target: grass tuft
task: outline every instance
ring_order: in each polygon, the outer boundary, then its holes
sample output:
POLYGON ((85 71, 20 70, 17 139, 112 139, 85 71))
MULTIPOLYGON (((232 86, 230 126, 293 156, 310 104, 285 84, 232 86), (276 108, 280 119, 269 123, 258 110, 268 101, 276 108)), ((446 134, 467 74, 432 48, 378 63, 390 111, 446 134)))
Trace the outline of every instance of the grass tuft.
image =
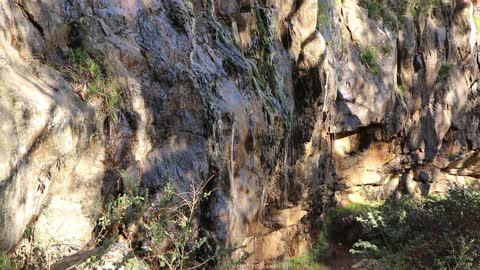
POLYGON ((8 257, 5 253, 1 252, 0 253, 0 270, 18 270, 22 269, 23 265, 19 262, 15 261, 15 260, 8 257))
POLYGON ((360 48, 360 58, 362 63, 369 68, 370 71, 375 75, 376 75, 380 72, 380 68, 378 64, 378 56, 377 51, 374 47, 370 46, 368 46, 364 48, 360 48))
POLYGON ((450 72, 453 66, 452 64, 444 63, 440 68, 439 72, 438 73, 438 78, 441 80, 445 80, 447 79, 450 72))
POLYGON ((86 91, 83 93, 86 100, 91 101, 95 99, 102 99, 105 114, 114 121, 116 121, 121 103, 121 97, 118 90, 118 85, 111 79, 106 76, 102 66, 89 55, 86 50, 79 48, 75 48, 66 56, 67 60, 74 70, 74 81, 82 85, 85 85, 86 91))

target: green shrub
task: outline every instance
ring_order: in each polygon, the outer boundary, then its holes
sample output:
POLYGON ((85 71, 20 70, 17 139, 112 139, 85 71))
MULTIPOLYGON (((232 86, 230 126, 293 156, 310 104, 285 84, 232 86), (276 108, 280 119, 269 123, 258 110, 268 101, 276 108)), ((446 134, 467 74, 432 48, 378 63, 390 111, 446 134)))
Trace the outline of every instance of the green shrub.
POLYGON ((332 209, 327 212, 325 220, 325 224, 328 226, 332 223, 337 220, 351 215, 356 214, 367 211, 368 210, 376 204, 366 204, 349 202, 349 203, 342 207, 337 207, 332 209))
POLYGON ((290 259, 290 260, 282 262, 277 265, 275 269, 304 270, 302 269, 323 269, 323 266, 321 262, 327 261, 332 255, 332 250, 329 242, 326 235, 322 232, 319 236, 312 248, 308 253, 302 256, 290 259))
MULTIPOLYGON (((188 269, 197 268, 194 266, 213 264, 218 263, 222 257, 228 258, 240 247, 226 247, 224 251, 210 250, 207 242, 208 238, 200 233, 195 224, 201 202, 209 197, 210 193, 205 190, 208 180, 197 183, 192 182, 188 190, 181 192, 176 191, 170 179, 167 179, 160 199, 149 201, 147 192, 141 192, 134 180, 122 171, 121 175, 126 193, 120 194, 106 204, 102 215, 97 222, 99 229, 95 246, 109 246, 121 230, 125 234, 125 229, 134 224, 137 229, 133 235, 129 236, 127 240, 132 244, 142 238, 142 249, 135 249, 131 258, 126 262, 125 269, 137 269, 143 262, 155 269, 188 269)), ((249 255, 247 253, 237 261, 231 261, 232 266, 242 264, 249 255)), ((91 263, 101 258, 103 253, 95 258, 91 259, 91 263)))
POLYGON ((5 253, 1 252, 0 253, 0 270, 19 270, 23 267, 21 263, 16 261, 15 260, 8 257, 5 253))
POLYGON ((317 24, 317 29, 321 26, 329 23, 329 18, 327 12, 327 8, 326 4, 322 3, 319 1, 318 5, 317 24))
POLYGON ((371 72, 375 75, 379 74, 380 68, 378 64, 378 58, 377 51, 374 47, 370 46, 366 46, 368 47, 362 48, 360 50, 360 59, 363 64, 368 67, 371 72))
POLYGON ((111 79, 106 76, 102 66, 95 61, 87 52, 87 51, 81 48, 76 48, 67 54, 66 58, 69 64, 73 67, 72 71, 74 80, 81 85, 85 85, 86 90, 84 94, 85 99, 91 101, 96 98, 103 100, 104 113, 114 121, 116 121, 121 101, 121 97, 118 91, 118 85, 111 79))
POLYGON ((474 13, 473 17, 476 28, 477 33, 480 33, 480 16, 478 14, 474 13))
POLYGON ((384 55, 388 56, 388 57, 392 55, 393 49, 389 44, 386 44, 382 46, 382 51, 384 55))
POLYGON ((441 5, 441 0, 404 0, 400 1, 396 0, 359 0, 359 5, 367 9, 368 17, 375 20, 382 18, 384 23, 388 26, 393 29, 398 28, 398 25, 405 22, 405 15, 409 14, 416 18, 420 13, 424 13, 433 8, 437 7, 441 5))
POLYGON ((409 0, 411 1, 407 1, 408 10, 405 11, 410 13, 412 16, 417 17, 419 14, 427 12, 429 9, 437 7, 441 4, 440 0, 409 0))
POLYGON ((407 91, 407 86, 406 86, 402 84, 401 85, 397 85, 396 89, 398 94, 402 95, 400 96, 405 96, 407 94, 408 90, 407 91))
POLYGON ((381 206, 369 210, 358 218, 366 231, 364 238, 356 242, 351 251, 355 255, 363 257, 379 259, 392 269, 479 269, 480 253, 480 202, 480 192, 472 188, 456 188, 445 196, 432 196, 424 198, 416 198, 410 197, 394 201, 390 201, 381 206))
POLYGON ((368 17, 374 20, 382 19, 385 24, 390 27, 395 28, 397 20, 396 17, 396 10, 395 8, 396 4, 389 3, 389 0, 360 0, 358 4, 368 10, 368 17))
POLYGON ((440 68, 439 72, 438 73, 438 78, 441 80, 445 80, 447 79, 450 72, 453 66, 452 64, 444 63, 440 68))

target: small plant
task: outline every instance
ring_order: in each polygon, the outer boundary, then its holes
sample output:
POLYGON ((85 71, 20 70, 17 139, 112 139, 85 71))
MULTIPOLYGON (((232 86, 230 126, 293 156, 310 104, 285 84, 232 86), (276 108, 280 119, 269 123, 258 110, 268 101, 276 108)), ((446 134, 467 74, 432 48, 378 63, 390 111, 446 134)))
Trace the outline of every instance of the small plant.
POLYGON ((121 99, 120 95, 117 90, 118 88, 114 82, 113 81, 109 81, 105 86, 106 91, 105 94, 106 95, 105 100, 105 108, 107 115, 110 115, 115 122, 117 119, 117 115, 119 110, 121 99))
POLYGON ((8 257, 5 253, 1 252, 0 253, 0 270, 18 270, 22 269, 23 265, 19 262, 15 261, 15 260, 8 257))
POLYGON ((480 15, 479 15, 475 13, 474 13, 473 17, 476 28, 477 34, 480 34, 480 15))
POLYGON ((377 257, 380 255, 380 251, 378 247, 374 244, 368 241, 364 241, 360 240, 353 244, 353 246, 351 250, 350 248, 350 252, 354 255, 362 257, 377 257))
POLYGON ((405 15, 409 14, 415 17, 422 13, 426 12, 431 9, 440 6, 442 0, 404 0, 400 1, 388 0, 359 0, 359 5, 367 9, 368 17, 374 20, 383 19, 384 24, 385 24, 391 28, 394 29, 399 28, 399 24, 403 24, 406 19, 405 15))
POLYGON ((388 57, 392 55, 393 47, 388 44, 386 44, 382 46, 382 51, 384 55, 388 56, 388 57))
POLYGON ((327 237, 324 232, 322 232, 310 251, 306 254, 297 258, 293 258, 287 261, 280 263, 277 266, 278 269, 303 270, 304 269, 323 269, 321 262, 325 262, 330 258, 332 254, 332 250, 328 241, 327 237))
POLYGON ((125 270, 141 270, 146 268, 144 267, 140 260, 135 257, 128 259, 125 265, 125 270))
POLYGON ((450 72, 453 66, 452 64, 444 63, 440 68, 439 72, 438 73, 438 78, 441 80, 445 80, 447 79, 450 72))
POLYGON ((327 8, 326 4, 322 3, 319 1, 318 5, 317 24, 317 30, 320 26, 328 24, 329 20, 327 8))
POLYGON ((440 4, 440 0, 413 0, 409 2, 407 2, 407 3, 409 7, 410 14, 416 18, 419 14, 423 13, 432 8, 438 7, 441 3, 440 4))
POLYGON ((430 196, 423 198, 406 197, 400 200, 389 201, 383 205, 369 210, 356 218, 362 224, 365 231, 365 237, 355 243, 351 251, 356 256, 379 259, 390 269, 439 269, 478 269, 480 258, 480 218, 477 213, 480 209, 480 191, 472 187, 454 189, 444 196, 430 196))
POLYGON ((366 1, 366 7, 368 12, 368 16, 371 18, 376 19, 381 17, 383 9, 384 9, 383 5, 383 1, 379 0, 368 0, 370 1, 366 1))
POLYGON ((380 68, 378 64, 378 60, 377 51, 374 47, 370 46, 368 46, 360 50, 360 59, 363 64, 368 67, 371 72, 375 75, 376 75, 380 72, 380 68))
POLYGON ((360 0, 359 5, 367 9, 368 17, 374 20, 382 19, 387 26, 394 27, 396 26, 396 12, 395 7, 392 7, 388 0, 360 0))
POLYGON ((327 226, 333 222, 337 220, 351 215, 360 213, 364 212, 368 210, 375 205, 357 203, 349 202, 351 203, 349 203, 342 207, 337 207, 330 210, 327 213, 325 221, 327 225, 327 226))
MULTIPOLYGON (((164 198, 154 209, 150 209, 149 221, 145 226, 146 236, 154 244, 150 246, 152 251, 152 255, 157 261, 160 267, 165 267, 170 270, 183 269, 188 269, 193 266, 189 266, 196 252, 200 250, 206 243, 207 237, 198 237, 198 233, 194 227, 194 223, 199 206, 202 200, 208 197, 209 193, 205 192, 205 187, 208 181, 197 184, 192 180, 189 191, 180 193, 176 192, 170 181, 167 181, 164 191, 164 198), (170 248, 163 251, 161 249, 166 243, 170 243, 170 248)), ((214 259, 214 257, 208 257, 201 262, 197 262, 197 264, 205 264, 214 259)))
POLYGON ((408 87, 403 84, 399 85, 398 84, 396 88, 398 95, 399 93, 401 97, 402 95, 402 97, 406 95, 408 91, 407 88, 408 87))
POLYGON ((127 176, 125 172, 121 171, 120 174, 125 184, 128 188, 129 192, 119 195, 107 203, 103 212, 97 222, 99 230, 97 237, 96 245, 105 242, 110 234, 116 234, 118 230, 119 225, 124 224, 128 224, 140 217, 144 210, 148 197, 147 193, 141 193, 131 177, 127 176))
POLYGON ((106 77, 102 68, 84 49, 78 48, 74 48, 66 57, 72 68, 70 68, 73 78, 76 83, 80 84, 80 88, 86 89, 84 92, 84 98, 90 102, 96 98, 102 99, 104 106, 104 113, 112 118, 113 122, 117 120, 117 114, 119 110, 121 98, 118 89, 118 85, 112 80, 106 77))

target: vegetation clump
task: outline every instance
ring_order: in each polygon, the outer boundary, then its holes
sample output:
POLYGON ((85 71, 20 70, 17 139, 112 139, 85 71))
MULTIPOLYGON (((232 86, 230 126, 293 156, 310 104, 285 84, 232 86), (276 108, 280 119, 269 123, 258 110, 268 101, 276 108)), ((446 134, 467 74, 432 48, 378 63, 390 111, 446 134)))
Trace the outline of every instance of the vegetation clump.
POLYGON ((398 85, 397 84, 396 90, 399 95, 403 97, 404 96, 408 93, 408 90, 406 85, 402 84, 398 85))
POLYGON ((361 48, 360 53, 360 59, 363 64, 368 67, 371 72, 375 75, 376 75, 380 72, 380 68, 378 64, 378 58, 377 51, 374 47, 370 46, 368 46, 364 48, 361 48))
POLYGON ((390 269, 479 269, 480 253, 480 202, 480 191, 471 187, 455 189, 445 196, 431 196, 423 198, 408 197, 403 199, 390 201, 381 206, 370 209, 357 218, 365 230, 364 237, 356 242, 351 250, 352 254, 361 257, 378 259, 390 269))
POLYGON ((441 80, 445 80, 447 79, 450 72, 453 66, 452 64, 444 63, 446 64, 442 64, 438 73, 438 78, 441 80))
POLYGON ((327 25, 329 22, 329 17, 327 12, 328 12, 326 4, 319 1, 318 5, 317 20, 317 29, 318 29, 323 25, 327 25))
POLYGON ((480 15, 479 15, 476 13, 474 13, 473 17, 476 28, 477 35, 478 34, 480 33, 480 15))
MULTIPOLYGON (((146 264, 152 269, 167 269, 171 270, 184 269, 208 269, 215 266, 228 259, 238 247, 228 247, 221 251, 215 250, 209 242, 209 234, 200 230, 196 225, 199 215, 199 208, 202 202, 210 196, 210 192, 205 189, 210 179, 196 183, 193 179, 188 189, 179 193, 168 176, 161 196, 149 200, 147 191, 141 192, 132 178, 121 172, 122 180, 127 187, 128 192, 120 194, 107 203, 102 214, 97 223, 99 228, 97 236, 96 246, 107 246, 113 243, 112 239, 123 235, 134 250, 126 264, 127 269, 133 269, 137 265, 146 264)), ((229 262, 234 265, 241 264, 250 255, 247 253, 238 260, 229 262)))
POLYGON ((15 260, 8 257, 5 253, 1 252, 0 253, 0 270, 18 270, 22 269, 23 265, 15 260))
POLYGON ((365 8, 368 13, 368 17, 374 20, 382 19, 385 25, 391 28, 395 29, 399 27, 399 24, 402 24, 405 20, 405 15, 409 15, 416 17, 420 14, 425 12, 433 8, 437 7, 441 5, 441 0, 406 0, 402 1, 388 0, 360 0, 359 5, 365 8))
POLYGON ((322 232, 317 239, 317 240, 308 253, 302 256, 285 261, 277 264, 275 269, 303 270, 304 269, 324 269, 324 263, 330 259, 332 251, 330 244, 325 234, 322 232))
POLYGON ((120 94, 118 90, 118 86, 116 82, 106 76, 104 70, 101 65, 90 56, 87 51, 81 48, 74 48, 66 57, 69 64, 69 70, 72 75, 74 81, 81 90, 85 99, 91 101, 98 99, 102 101, 103 105, 103 110, 106 116, 111 118, 113 121, 117 121, 117 115, 119 110, 121 98, 120 94))

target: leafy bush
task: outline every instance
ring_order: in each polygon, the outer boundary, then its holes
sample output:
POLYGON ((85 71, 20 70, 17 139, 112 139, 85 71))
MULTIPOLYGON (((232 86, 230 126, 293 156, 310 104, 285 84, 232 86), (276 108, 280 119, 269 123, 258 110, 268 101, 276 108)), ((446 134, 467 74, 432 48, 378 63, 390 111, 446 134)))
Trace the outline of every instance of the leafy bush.
POLYGON ((149 256, 153 263, 171 270, 178 269, 187 269, 189 264, 195 261, 196 264, 205 264, 214 257, 208 257, 199 263, 194 260, 194 255, 207 241, 207 237, 199 237, 198 232, 194 227, 195 218, 201 201, 206 198, 209 194, 204 191, 206 183, 197 184, 192 182, 189 191, 181 193, 176 192, 169 180, 164 188, 164 196, 158 205, 151 209, 147 219, 149 220, 144 226, 145 233, 147 238, 152 245, 150 245, 151 254, 149 256))
POLYGON ((319 1, 318 5, 317 20, 317 29, 321 26, 329 23, 329 17, 327 12, 328 12, 326 4, 322 3, 319 1))
POLYGON ((382 19, 385 24, 391 27, 396 27, 396 12, 395 5, 391 5, 388 0, 360 0, 359 5, 367 9, 368 17, 374 20, 382 19))
POLYGON ((342 218, 347 217, 351 215, 360 213, 368 210, 375 204, 369 204, 355 203, 351 202, 342 207, 337 207, 332 209, 328 211, 326 216, 325 223, 327 227, 331 225, 333 222, 342 218))
POLYGON ((116 121, 120 105, 120 95, 118 91, 118 85, 106 76, 104 70, 100 64, 96 61, 82 48, 74 48, 66 57, 70 67, 69 69, 72 74, 73 79, 79 86, 82 90, 85 99, 91 101, 96 98, 102 100, 105 115, 109 117, 114 121, 116 121))
POLYGON ((438 7, 441 3, 440 0, 404 0, 400 1, 396 0, 360 0, 359 5, 367 9, 368 17, 372 19, 377 20, 381 18, 386 25, 392 28, 396 28, 405 21, 405 15, 411 15, 416 18, 418 15, 427 11, 432 8, 438 7))
POLYGON ((324 262, 331 258, 332 250, 329 242, 325 233, 322 232, 313 246, 309 253, 299 257, 290 259, 290 260, 282 262, 276 265, 275 269, 303 270, 304 269, 323 269, 321 262, 324 262))
POLYGON ((478 14, 474 13, 473 17, 476 28, 477 34, 479 34, 480 32, 480 16, 478 14))
POLYGON ((380 259, 391 269, 433 269, 474 269, 480 269, 480 214, 480 192, 472 188, 459 188, 453 190, 445 196, 418 198, 409 197, 400 200, 387 202, 383 205, 369 210, 356 219, 362 223, 366 232, 365 237, 354 244, 351 252, 357 256, 380 259))
POLYGON ((360 59, 363 64, 368 67, 371 72, 375 75, 379 74, 380 68, 378 62, 377 50, 373 47, 372 46, 368 46, 364 48, 361 48, 360 53, 360 59))
POLYGON ((446 64, 442 64, 438 73, 438 78, 441 80, 446 80, 449 74, 451 69, 453 66, 452 64, 444 63, 446 64))
MULTIPOLYGON (((99 229, 97 236, 96 246, 108 247, 118 235, 123 234, 135 249, 130 258, 125 265, 126 269, 137 269, 143 261, 153 269, 195 269, 214 261, 218 261, 219 257, 225 254, 221 252, 213 252, 206 254, 201 252, 208 246, 206 236, 202 236, 195 224, 198 214, 199 204, 211 194, 205 190, 208 180, 200 183, 192 182, 186 192, 177 192, 171 181, 167 179, 162 195, 155 200, 149 200, 146 192, 141 192, 135 183, 125 172, 119 172, 128 192, 120 194, 106 204, 102 215, 97 222, 99 229), (131 233, 128 228, 132 227, 137 228, 131 233)), ((225 248, 229 255, 239 248, 225 248)), ((93 259, 93 261, 99 259, 104 255, 100 254, 98 258, 93 259)))
POLYGON ((1 252, 0 253, 0 270, 18 270, 22 268, 22 264, 18 262, 13 259, 9 258, 5 253, 1 252))
POLYGON ((398 85, 397 85, 396 89, 397 93, 401 95, 401 96, 405 96, 407 94, 408 90, 407 91, 407 86, 406 86, 402 84, 398 85))

